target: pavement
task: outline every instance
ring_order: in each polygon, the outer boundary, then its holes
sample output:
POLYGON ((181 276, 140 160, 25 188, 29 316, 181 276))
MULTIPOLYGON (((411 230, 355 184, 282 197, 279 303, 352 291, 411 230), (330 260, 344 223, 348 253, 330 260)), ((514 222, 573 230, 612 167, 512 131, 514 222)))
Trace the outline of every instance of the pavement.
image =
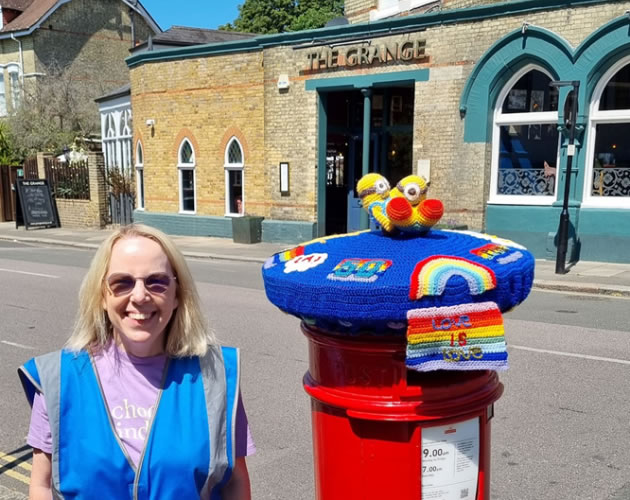
MULTIPOLYGON (((537 259, 536 264, 534 288, 543 289, 630 297, 630 264, 609 263, 605 262, 583 261, 567 265, 565 274, 555 274, 555 260, 537 259)), ((270 243, 244 244, 235 243, 229 238, 224 238, 201 236, 171 236, 185 256, 193 258, 226 260, 262 263, 271 255, 295 245, 270 243)), ((22 226, 17 230, 14 222, 2 222, 0 226, 0 240, 5 240, 36 244, 55 245, 89 249, 95 249, 113 230, 53 228, 25 230, 22 226)))

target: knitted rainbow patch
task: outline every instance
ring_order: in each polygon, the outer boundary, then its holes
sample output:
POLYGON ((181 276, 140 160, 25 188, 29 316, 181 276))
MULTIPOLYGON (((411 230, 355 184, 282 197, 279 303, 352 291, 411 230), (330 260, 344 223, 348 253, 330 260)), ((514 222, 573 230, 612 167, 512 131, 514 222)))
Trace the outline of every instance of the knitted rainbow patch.
POLYGON ((304 245, 300 245, 300 246, 281 252, 278 255, 280 262, 287 262, 291 260, 296 257, 304 254, 304 245))
POLYGON ((496 303, 492 302, 476 303, 453 306, 408 310, 407 347, 406 364, 408 368, 422 372, 442 369, 447 370, 481 370, 485 369, 504 370, 508 368, 507 355, 502 315, 496 303))
POLYGON ((461 257, 437 255, 423 260, 417 264, 411 276, 411 280, 409 298, 416 301, 424 296, 442 295, 449 279, 455 275, 463 277, 467 282, 471 295, 478 295, 496 287, 496 276, 490 268, 461 257))

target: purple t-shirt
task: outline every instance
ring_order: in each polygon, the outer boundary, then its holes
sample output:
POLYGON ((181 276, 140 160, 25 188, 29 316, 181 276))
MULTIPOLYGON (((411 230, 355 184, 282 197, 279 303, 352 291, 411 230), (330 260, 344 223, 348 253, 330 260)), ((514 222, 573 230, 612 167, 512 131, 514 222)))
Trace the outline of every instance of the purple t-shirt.
MULTIPOLYGON (((108 409, 118 435, 133 463, 137 465, 143 450, 148 429, 154 412, 161 383, 166 358, 164 354, 145 358, 132 356, 111 343, 108 347, 94 357, 97 373, 100 380, 108 409)), ((45 399, 37 392, 34 399, 27 443, 31 446, 52 454, 52 440, 45 399)), ((254 453, 256 449, 251 435, 242 401, 239 393, 236 422, 235 441, 237 457, 248 456, 254 453)))

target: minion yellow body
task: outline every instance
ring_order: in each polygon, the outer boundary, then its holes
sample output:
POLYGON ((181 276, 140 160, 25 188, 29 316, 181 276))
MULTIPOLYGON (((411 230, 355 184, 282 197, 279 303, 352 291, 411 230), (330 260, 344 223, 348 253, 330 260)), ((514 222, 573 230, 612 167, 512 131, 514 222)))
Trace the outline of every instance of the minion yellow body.
POLYGON ((427 199, 428 183, 422 176, 411 175, 402 179, 390 193, 390 199, 386 207, 386 213, 392 225, 397 229, 403 232, 426 233, 439 221, 443 214, 443 205, 441 201, 436 199, 427 199))
POLYGON ((362 177, 357 184, 357 192, 362 202, 362 206, 381 227, 385 232, 390 233, 396 230, 386 213, 386 207, 390 197, 390 187, 389 183, 385 177, 376 173, 370 173, 362 177))

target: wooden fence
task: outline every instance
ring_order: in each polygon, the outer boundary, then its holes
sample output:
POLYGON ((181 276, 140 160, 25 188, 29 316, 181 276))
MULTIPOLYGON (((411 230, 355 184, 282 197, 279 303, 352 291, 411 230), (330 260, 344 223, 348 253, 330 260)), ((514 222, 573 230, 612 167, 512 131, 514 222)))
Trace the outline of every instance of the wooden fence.
POLYGON ((32 157, 25 160, 23 165, 24 173, 24 179, 39 179, 38 165, 37 161, 37 157, 32 157))
POLYGON ((67 163, 50 158, 45 158, 44 162, 46 179, 48 180, 55 198, 62 199, 90 200, 90 190, 88 165, 87 161, 67 163))

